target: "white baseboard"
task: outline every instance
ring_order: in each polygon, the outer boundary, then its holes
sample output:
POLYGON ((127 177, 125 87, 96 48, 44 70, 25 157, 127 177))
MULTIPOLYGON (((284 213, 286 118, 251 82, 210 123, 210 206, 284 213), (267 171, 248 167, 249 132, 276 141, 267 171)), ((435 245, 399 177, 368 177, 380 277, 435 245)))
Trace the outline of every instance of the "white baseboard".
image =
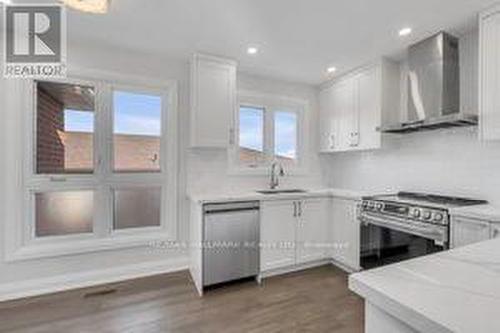
POLYGON ((354 268, 334 259, 331 259, 330 261, 332 265, 333 265, 339 268, 349 274, 354 273, 361 271, 361 268, 354 268))
POLYGON ((324 265, 331 264, 335 266, 349 274, 354 273, 360 271, 360 269, 355 269, 340 262, 334 259, 329 258, 302 264, 298 265, 294 265, 282 268, 272 270, 263 272, 258 276, 259 280, 274 276, 285 274, 289 273, 308 269, 324 265))
POLYGON ((295 272, 312 268, 325 265, 331 263, 331 259, 321 259, 323 260, 319 260, 307 263, 296 265, 294 265, 282 268, 272 270, 263 272, 258 276, 259 280, 274 276, 295 272))
POLYGON ((156 275, 174 272, 188 269, 189 260, 187 256, 159 261, 150 262, 113 268, 107 268, 91 271, 62 275, 46 278, 23 281, 12 283, 0 284, 0 302, 64 291, 69 290, 100 285, 156 275))

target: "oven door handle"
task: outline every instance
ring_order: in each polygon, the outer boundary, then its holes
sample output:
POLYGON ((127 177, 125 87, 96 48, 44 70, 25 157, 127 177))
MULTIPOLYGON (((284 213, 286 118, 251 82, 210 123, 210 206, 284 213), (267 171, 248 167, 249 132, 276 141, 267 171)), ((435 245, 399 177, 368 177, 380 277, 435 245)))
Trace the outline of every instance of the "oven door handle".
POLYGON ((360 222, 364 225, 372 224, 377 226, 384 227, 397 230, 398 231, 423 237, 429 239, 433 240, 443 245, 448 242, 448 236, 446 228, 442 226, 432 225, 420 226, 415 223, 411 221, 405 220, 405 222, 400 222, 390 218, 381 218, 372 216, 361 215, 359 218, 360 222))

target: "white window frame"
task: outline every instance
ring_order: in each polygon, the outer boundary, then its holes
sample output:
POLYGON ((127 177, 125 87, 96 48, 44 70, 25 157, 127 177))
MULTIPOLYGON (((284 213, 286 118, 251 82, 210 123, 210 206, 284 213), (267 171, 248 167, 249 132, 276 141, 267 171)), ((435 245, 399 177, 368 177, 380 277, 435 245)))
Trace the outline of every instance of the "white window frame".
POLYGON ((244 175, 260 175, 268 173, 270 165, 275 161, 274 154, 274 116, 277 111, 297 113, 297 161, 292 165, 283 165, 287 174, 298 175, 302 175, 308 173, 308 166, 306 152, 306 148, 308 144, 306 132, 308 128, 308 123, 309 105, 306 100, 248 91, 240 91, 238 94, 238 101, 234 116, 234 130, 235 136, 234 143, 229 150, 229 171, 231 174, 244 175), (263 144, 266 157, 264 163, 257 165, 247 165, 240 163, 239 156, 239 120, 240 108, 244 106, 251 107, 260 109, 264 109, 264 140, 263 144))
POLYGON ((142 247, 157 241, 175 241, 177 237, 177 208, 178 204, 177 169, 178 162, 177 139, 177 82, 169 80, 158 80, 135 76, 129 76, 103 71, 73 71, 73 75, 66 79, 56 80, 39 80, 63 83, 95 86, 96 92, 94 126, 94 173, 77 175, 68 174, 54 175, 36 174, 35 167, 36 157, 36 83, 32 80, 24 80, 14 89, 17 93, 15 97, 20 110, 27 111, 19 113, 20 120, 18 130, 24 135, 13 151, 22 151, 23 168, 19 176, 18 186, 12 188, 12 194, 18 198, 21 203, 17 208, 20 212, 11 212, 12 218, 7 219, 5 236, 6 261, 12 261, 83 253, 123 248, 142 247), (113 166, 113 119, 112 94, 113 90, 156 95, 162 97, 162 115, 160 153, 160 172, 127 172, 113 173, 113 166), (94 189, 94 202, 100 203, 94 206, 93 233, 52 236, 35 237, 34 194, 39 192, 54 191, 73 191, 94 189), (113 211, 112 188, 141 188, 162 186, 161 221, 159 226, 113 230, 113 211))

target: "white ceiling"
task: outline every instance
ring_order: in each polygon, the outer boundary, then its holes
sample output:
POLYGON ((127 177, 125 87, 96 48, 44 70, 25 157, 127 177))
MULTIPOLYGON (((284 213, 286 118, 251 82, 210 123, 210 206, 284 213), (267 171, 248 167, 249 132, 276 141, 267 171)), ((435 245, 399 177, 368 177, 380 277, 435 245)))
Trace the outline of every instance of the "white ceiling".
POLYGON ((177 58, 188 58, 194 51, 202 51, 234 58, 238 60, 243 71, 306 83, 316 84, 325 80, 325 69, 332 65, 337 67, 339 72, 343 72, 383 55, 393 55, 405 49, 408 45, 441 29, 450 30, 458 33, 471 26, 478 11, 492 4, 495 0, 265 0, 112 0, 111 11, 105 15, 91 15, 70 11, 68 15, 68 35, 71 40, 84 39, 149 53, 156 53, 177 58), (412 26, 414 33, 405 39, 398 36, 398 30, 406 26, 412 26), (246 47, 250 44, 259 45, 260 53, 254 57, 246 55, 246 47))

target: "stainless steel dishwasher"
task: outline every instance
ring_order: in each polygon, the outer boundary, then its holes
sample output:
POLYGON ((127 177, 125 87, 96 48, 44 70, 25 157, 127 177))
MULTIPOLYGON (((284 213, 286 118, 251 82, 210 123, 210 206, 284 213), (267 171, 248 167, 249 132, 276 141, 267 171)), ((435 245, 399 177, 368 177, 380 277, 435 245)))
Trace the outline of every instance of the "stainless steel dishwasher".
POLYGON ((207 286, 249 277, 257 276, 259 272, 259 202, 242 202, 207 204, 203 208, 204 215, 203 274, 203 286, 207 286))

